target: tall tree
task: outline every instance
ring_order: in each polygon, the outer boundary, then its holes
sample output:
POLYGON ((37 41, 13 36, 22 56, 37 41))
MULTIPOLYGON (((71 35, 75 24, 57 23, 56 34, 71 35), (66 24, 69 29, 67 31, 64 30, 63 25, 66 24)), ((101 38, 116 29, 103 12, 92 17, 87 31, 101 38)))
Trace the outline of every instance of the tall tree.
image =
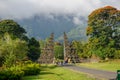
POLYGON ((93 46, 91 46, 91 49, 93 49, 93 51, 100 50, 96 52, 94 53, 98 53, 98 55, 101 53, 103 55, 105 56, 103 57, 113 57, 113 55, 114 51, 113 49, 114 48, 119 49, 120 45, 120 11, 115 8, 110 6, 106 6, 106 7, 101 8, 94 11, 89 15, 88 20, 87 34, 89 37, 89 42, 92 43, 93 46), (110 53, 106 52, 106 50, 109 50, 109 49, 113 51, 110 51, 110 53), (108 49, 106 48, 110 48, 108 49), (99 53, 97 52, 101 52, 99 53))
POLYGON ((1 66, 3 63, 10 66, 11 65, 14 63, 15 63, 16 59, 18 61, 23 59, 23 56, 24 58, 28 50, 28 46, 26 42, 26 41, 23 40, 28 40, 28 37, 26 36, 25 35, 26 32, 25 32, 24 28, 23 28, 16 22, 12 20, 0 20, 0 54, 1 66))
POLYGON ((25 58, 28 51, 28 47, 26 41, 25 41, 18 39, 18 38, 13 40, 9 34, 7 33, 5 34, 4 35, 4 40, 2 39, 0 39, 0 54, 1 62, 5 64, 7 66, 13 66, 11 65, 15 64, 16 61, 20 61, 24 59, 25 58))
POLYGON ((31 38, 29 41, 28 46, 29 50, 27 55, 30 60, 35 61, 40 57, 40 47, 39 43, 35 38, 31 38))

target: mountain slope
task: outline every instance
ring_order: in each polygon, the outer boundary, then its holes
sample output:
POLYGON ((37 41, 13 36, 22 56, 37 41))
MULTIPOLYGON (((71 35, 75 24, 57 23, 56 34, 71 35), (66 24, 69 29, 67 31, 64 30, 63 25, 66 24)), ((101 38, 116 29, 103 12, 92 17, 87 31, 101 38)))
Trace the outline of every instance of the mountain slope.
POLYGON ((69 38, 69 39, 73 40, 71 39, 86 39, 85 33, 86 23, 86 19, 85 21, 84 17, 80 17, 81 21, 81 24, 80 22, 79 26, 75 24, 73 20, 74 20, 74 16, 69 15, 65 16, 61 15, 62 16, 53 16, 53 18, 49 18, 44 16, 38 15, 32 17, 31 18, 18 20, 14 20, 16 21, 24 28, 26 29, 27 33, 28 36, 30 37, 34 37, 38 39, 44 39, 48 37, 49 37, 49 35, 53 32, 55 36, 55 40, 63 40, 63 32, 66 32, 69 38))
MULTIPOLYGON (((86 24, 82 25, 82 24, 77 27, 75 27, 75 28, 70 30, 67 34, 68 38, 70 41, 73 40, 87 40, 86 31, 86 24)), ((61 36, 56 40, 61 40, 59 41, 63 40, 63 35, 61 36)))

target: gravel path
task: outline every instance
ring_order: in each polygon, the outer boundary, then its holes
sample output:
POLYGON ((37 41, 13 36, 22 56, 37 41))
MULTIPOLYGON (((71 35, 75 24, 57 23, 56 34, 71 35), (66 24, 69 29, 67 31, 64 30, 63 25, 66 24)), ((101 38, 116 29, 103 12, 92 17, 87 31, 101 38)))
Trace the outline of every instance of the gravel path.
POLYGON ((90 69, 82 67, 75 66, 69 65, 64 65, 63 67, 74 70, 75 71, 84 72, 82 73, 87 73, 89 76, 89 74, 93 76, 98 80, 100 79, 111 80, 115 80, 117 73, 115 72, 106 71, 93 69, 90 69))

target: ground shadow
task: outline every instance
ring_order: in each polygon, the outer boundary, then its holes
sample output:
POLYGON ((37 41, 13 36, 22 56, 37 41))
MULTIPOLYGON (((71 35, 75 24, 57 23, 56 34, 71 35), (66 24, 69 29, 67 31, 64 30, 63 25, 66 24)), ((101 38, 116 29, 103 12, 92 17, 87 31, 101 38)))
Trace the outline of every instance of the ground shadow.
POLYGON ((40 71, 40 75, 52 74, 54 74, 54 73, 46 71, 42 71, 41 73, 40 71))

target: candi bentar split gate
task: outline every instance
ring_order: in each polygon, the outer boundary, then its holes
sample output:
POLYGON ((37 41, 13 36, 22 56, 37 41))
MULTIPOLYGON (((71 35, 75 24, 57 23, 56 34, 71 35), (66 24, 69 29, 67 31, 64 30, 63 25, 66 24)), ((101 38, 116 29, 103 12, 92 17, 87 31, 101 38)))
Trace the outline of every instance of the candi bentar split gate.
MULTIPOLYGON (((46 64, 55 63, 56 58, 55 60, 54 49, 54 35, 52 32, 49 38, 48 42, 42 50, 41 52, 42 52, 39 59, 38 58, 38 62, 42 64, 46 64)), ((77 54, 76 49, 71 46, 73 45, 69 43, 66 33, 64 31, 64 45, 63 43, 64 49, 64 53, 63 51, 64 57, 64 61, 68 60, 66 61, 70 60, 71 63, 79 63, 80 61, 80 59, 78 55, 77 54)))

